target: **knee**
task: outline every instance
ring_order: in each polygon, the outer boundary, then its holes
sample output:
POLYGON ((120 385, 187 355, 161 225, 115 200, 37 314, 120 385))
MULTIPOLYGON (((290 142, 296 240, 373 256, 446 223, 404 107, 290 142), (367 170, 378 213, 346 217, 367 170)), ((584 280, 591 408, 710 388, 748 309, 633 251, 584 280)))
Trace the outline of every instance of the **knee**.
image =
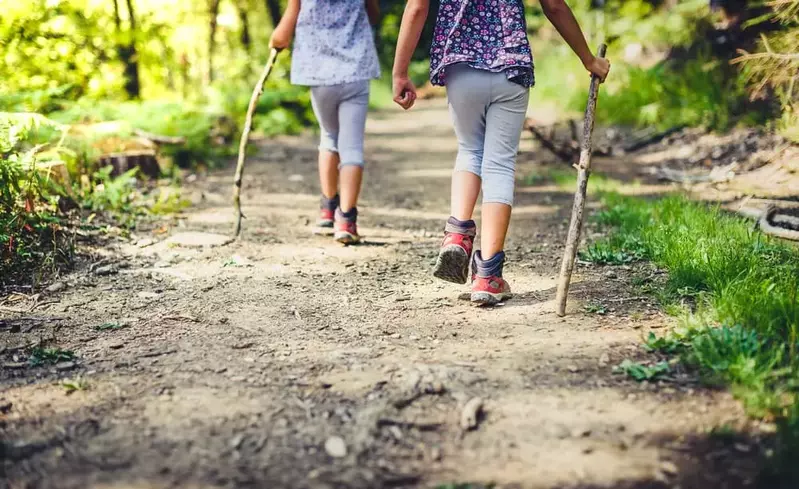
POLYGON ((483 174, 483 203, 500 203, 512 206, 513 202, 515 182, 515 166, 513 161, 501 160, 503 161, 489 162, 484 163, 483 174))
POLYGON ((338 152, 337 135, 323 130, 320 136, 320 141, 318 149, 321 151, 325 151, 338 152))
POLYGON ((345 148, 341 148, 339 152, 341 162, 339 167, 351 166, 364 167, 365 163, 364 158, 364 153, 362 149, 345 148))
POLYGON ((512 183, 509 185, 505 184, 499 185, 495 185, 490 182, 484 182, 482 190, 483 199, 482 200, 482 204, 493 203, 505 204, 512 207, 514 198, 514 187, 512 183))
POLYGON ((483 152, 480 150, 472 150, 461 148, 458 152, 455 165, 455 171, 467 171, 479 176, 481 175, 483 152))

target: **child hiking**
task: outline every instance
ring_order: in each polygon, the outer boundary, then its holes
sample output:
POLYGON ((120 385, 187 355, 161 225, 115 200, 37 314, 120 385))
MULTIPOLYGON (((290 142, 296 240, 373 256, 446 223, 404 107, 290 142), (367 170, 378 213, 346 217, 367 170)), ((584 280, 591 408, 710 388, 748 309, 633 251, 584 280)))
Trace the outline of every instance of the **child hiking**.
POLYGON ((320 216, 316 226, 323 232, 333 231, 335 240, 345 244, 354 244, 360 240, 357 230, 357 204, 361 186, 364 164, 364 135, 369 96, 369 81, 381 76, 371 25, 376 22, 379 14, 378 0, 289 0, 285 12, 270 41, 270 46, 279 49, 288 48, 293 37, 295 38, 292 56, 291 83, 310 87, 313 110, 320 126, 321 133, 318 162, 321 191, 320 216))
MULTIPOLYGON (((472 271, 471 301, 480 305, 493 305, 511 297, 510 287, 503 277, 504 245, 513 206, 516 155, 528 105, 530 87, 534 84, 533 58, 527 37, 523 0, 440 0, 430 54, 432 84, 446 86, 449 108, 459 147, 452 178, 451 197, 451 216, 445 224, 444 238, 433 273, 436 278, 456 283, 467 283, 470 258, 472 271), (473 243, 478 230, 472 216, 480 190, 483 194, 480 250, 473 253, 473 243)), ((393 73, 394 101, 408 111, 416 101, 416 88, 408 77, 408 67, 429 12, 429 0, 408 0, 404 13, 398 40, 393 73)), ((593 55, 571 10, 564 0, 541 0, 544 13, 579 57, 588 71, 604 80, 610 69, 609 62, 593 55)))

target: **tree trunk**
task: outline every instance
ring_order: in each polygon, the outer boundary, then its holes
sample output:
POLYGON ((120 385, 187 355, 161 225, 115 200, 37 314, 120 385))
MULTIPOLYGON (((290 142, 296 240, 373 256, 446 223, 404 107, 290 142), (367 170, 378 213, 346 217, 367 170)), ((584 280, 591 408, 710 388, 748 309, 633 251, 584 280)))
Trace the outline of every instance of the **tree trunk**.
POLYGON ((281 17, 281 9, 279 0, 265 0, 265 4, 267 12, 272 22, 273 27, 276 27, 280 21, 281 17))
POLYGON ((211 84, 214 80, 214 55, 216 48, 215 36, 216 34, 220 0, 210 0, 209 7, 209 34, 207 75, 206 84, 211 84))
MULTIPOLYGON (((120 43, 117 47, 117 52, 120 59, 124 65, 124 88, 129 98, 135 99, 139 98, 141 89, 139 71, 138 54, 135 43, 136 35, 136 26, 135 11, 133 5, 133 0, 126 0, 126 4, 129 12, 129 34, 130 38, 124 43, 120 43)), ((122 25, 118 0, 113 0, 114 7, 115 25, 117 30, 117 34, 121 36, 122 32, 122 25)))
POLYGON ((242 44, 246 51, 250 52, 251 42, 251 36, 249 27, 248 8, 248 2, 241 2, 238 6, 239 13, 239 17, 241 24, 240 40, 242 44))

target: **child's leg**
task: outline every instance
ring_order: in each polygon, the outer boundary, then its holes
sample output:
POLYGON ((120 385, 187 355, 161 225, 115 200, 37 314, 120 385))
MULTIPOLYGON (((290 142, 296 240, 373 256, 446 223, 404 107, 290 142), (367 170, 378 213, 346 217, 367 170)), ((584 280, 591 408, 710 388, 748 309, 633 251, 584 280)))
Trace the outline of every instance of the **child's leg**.
POLYGON ((364 162, 364 134, 368 107, 369 89, 369 81, 363 81, 340 85, 340 102, 337 115, 339 124, 339 144, 340 166, 339 176, 341 193, 340 207, 336 214, 335 221, 335 240, 345 244, 353 244, 360 240, 357 230, 357 204, 362 182, 364 162))
POLYGON ((433 272, 434 276, 443 280, 456 283, 467 283, 469 260, 472 254, 476 227, 472 217, 476 201, 480 191, 480 179, 485 134, 486 110, 490 88, 490 74, 472 68, 467 65, 455 65, 447 68, 448 83, 447 87, 449 107, 459 146, 456 162, 452 177, 451 200, 451 216, 445 226, 445 234, 433 272))
POLYGON ((335 91, 335 87, 319 86, 311 88, 311 95, 312 107, 320 126, 320 138, 318 162, 321 191, 325 198, 333 200, 337 194, 339 174, 339 164, 338 143, 339 123, 338 116, 339 100, 335 91))
POLYGON ((323 150, 319 150, 318 162, 321 191, 324 197, 329 199, 333 199, 337 193, 338 187, 340 158, 338 152, 323 150))
POLYGON ((483 191, 481 249, 482 258, 487 261, 503 250, 510 219, 513 200, 515 179, 514 175, 517 152, 528 105, 529 89, 497 76, 492 87, 492 101, 487 110, 485 144, 483 163, 483 191))
POLYGON ((341 203, 341 210, 345 213, 356 207, 361 188, 364 164, 364 134, 368 108, 369 92, 369 85, 368 81, 345 84, 346 90, 338 109, 338 115, 340 131, 339 137, 341 203))
POLYGON ((475 253, 472 266, 475 279, 472 285, 471 301, 483 305, 493 305, 511 297, 510 287, 503 277, 503 267, 505 256, 503 250, 510 219, 513 200, 515 163, 518 146, 528 104, 529 90, 506 79, 501 73, 494 78, 491 90, 491 102, 486 113, 486 130, 483 163, 483 196, 481 242, 481 250, 475 253))
POLYGON ((460 221, 470 221, 480 190, 486 126, 486 112, 489 101, 491 74, 472 68, 467 65, 455 65, 447 68, 447 93, 449 109, 458 141, 458 152, 452 178, 451 199, 451 215, 460 221))

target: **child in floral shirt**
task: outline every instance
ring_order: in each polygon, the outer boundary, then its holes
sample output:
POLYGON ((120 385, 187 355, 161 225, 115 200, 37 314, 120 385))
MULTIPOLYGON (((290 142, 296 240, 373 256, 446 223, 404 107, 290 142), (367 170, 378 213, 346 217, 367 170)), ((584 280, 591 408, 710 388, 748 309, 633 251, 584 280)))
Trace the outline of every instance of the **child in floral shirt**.
POLYGON ((319 173, 322 193, 318 226, 322 230, 332 230, 337 241, 346 244, 357 243, 360 238, 357 231, 357 203, 361 187, 364 163, 364 137, 369 95, 369 80, 379 78, 380 70, 371 25, 376 23, 379 13, 378 0, 288 0, 287 8, 270 41, 271 48, 286 49, 297 31, 292 56, 291 81, 297 85, 310 86, 313 110, 320 124, 321 134, 319 149, 319 173))
MULTIPOLYGON (((466 283, 470 258, 472 262, 472 302, 482 305, 493 305, 510 297, 510 288, 502 275, 505 256, 503 250, 513 202, 515 161, 529 99, 529 89, 534 83, 533 59, 527 37, 523 0, 440 0, 430 55, 432 83, 446 86, 449 107, 459 145, 452 181, 451 200, 451 216, 446 223, 443 241, 433 274, 438 278, 455 283, 466 283), (481 242, 480 251, 472 252, 477 227, 472 219, 478 194, 483 193, 481 242)), ((415 103, 416 89, 408 77, 408 67, 429 11, 429 0, 408 0, 401 25, 393 71, 394 101, 407 110, 415 103)), ((544 13, 579 57, 588 71, 604 80, 610 69, 609 62, 593 55, 571 10, 564 0, 541 0, 544 13)))

